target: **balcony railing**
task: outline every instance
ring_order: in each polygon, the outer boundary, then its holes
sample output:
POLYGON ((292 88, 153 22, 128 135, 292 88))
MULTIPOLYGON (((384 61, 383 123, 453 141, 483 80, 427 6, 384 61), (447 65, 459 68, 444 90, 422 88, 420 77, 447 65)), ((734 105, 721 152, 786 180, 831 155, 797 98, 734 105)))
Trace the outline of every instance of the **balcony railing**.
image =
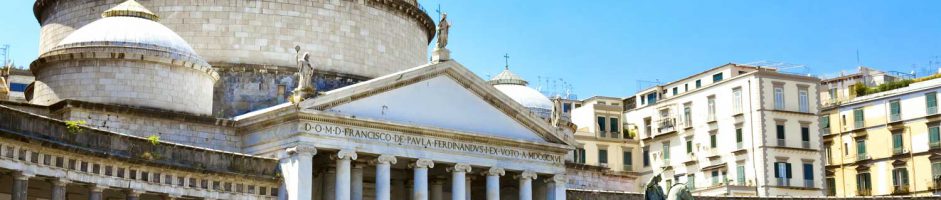
POLYGON ((826 135, 831 134, 830 129, 829 127, 825 128, 821 128, 820 130, 820 132, 822 135, 826 135))
POLYGON ((658 132, 660 133, 664 133, 668 132, 675 131, 675 122, 676 124, 675 118, 670 117, 668 118, 664 118, 658 121, 658 132))
POLYGON ((895 114, 890 114, 890 121, 895 122, 895 121, 899 121, 901 120, 900 113, 893 113, 895 114))
POLYGON ((931 107, 927 107, 926 111, 927 115, 933 115, 938 113, 938 110, 936 106, 929 106, 931 107))
POLYGON ((941 148, 941 142, 930 142, 929 144, 929 148, 932 149, 936 149, 941 148))
POLYGON ((854 124, 854 129, 860 129, 864 127, 864 121, 855 121, 854 124))
POLYGON ((623 165, 622 168, 623 166, 623 171, 633 171, 633 169, 632 165, 623 165))
POLYGON ((777 178, 777 185, 780 186, 790 186, 790 180, 787 178, 777 178))
POLYGON ((909 153, 908 152, 906 149, 902 148, 893 148, 893 155, 897 155, 909 153))
POLYGON ((815 187, 814 186, 814 181, 812 180, 806 180, 805 178, 804 183, 804 187, 811 188, 815 187))
POLYGON ((808 141, 802 141, 802 147, 808 149, 810 148, 810 142, 808 141))
POLYGON ((778 144, 776 145, 783 147, 787 146, 786 145, 786 140, 784 139, 779 139, 777 140, 778 144))
POLYGON ((736 145, 736 149, 743 149, 743 142, 737 142, 736 145))
POLYGON ((894 187, 893 185, 893 190, 892 194, 897 195, 903 194, 907 194, 910 192, 909 187, 909 185, 895 185, 894 187))
POLYGON ((857 159, 855 160, 866 160, 870 159, 869 155, 865 154, 866 153, 862 153, 857 155, 857 159))
POLYGON ((860 196, 870 196, 872 195, 871 191, 872 190, 868 188, 866 189, 858 189, 857 191, 857 195, 860 196))

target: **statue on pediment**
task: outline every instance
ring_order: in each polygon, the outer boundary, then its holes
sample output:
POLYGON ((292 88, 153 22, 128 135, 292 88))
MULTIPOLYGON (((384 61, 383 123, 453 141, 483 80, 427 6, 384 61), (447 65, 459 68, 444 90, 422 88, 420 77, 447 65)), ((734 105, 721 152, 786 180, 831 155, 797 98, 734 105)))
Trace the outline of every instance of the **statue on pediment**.
POLYGON ((314 70, 310 62, 310 56, 309 52, 304 52, 302 57, 300 51, 300 47, 296 45, 295 49, 297 52, 298 56, 296 56, 297 60, 297 67, 298 71, 295 75, 297 76, 298 86, 291 92, 293 93, 290 99, 291 102, 296 104, 305 99, 313 95, 317 91, 311 84, 313 76, 314 70))

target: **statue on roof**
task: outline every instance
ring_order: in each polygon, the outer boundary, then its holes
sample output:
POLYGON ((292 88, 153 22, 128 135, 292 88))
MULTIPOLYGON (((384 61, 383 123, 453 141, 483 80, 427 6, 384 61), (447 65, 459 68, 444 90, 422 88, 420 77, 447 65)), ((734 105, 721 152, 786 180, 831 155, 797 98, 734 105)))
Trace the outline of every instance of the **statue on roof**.
POLYGON ((447 13, 442 13, 441 16, 440 22, 438 23, 437 30, 437 35, 438 39, 437 40, 436 49, 445 49, 445 48, 448 43, 448 37, 449 29, 451 26, 449 22, 447 20, 447 13))
POLYGON ((316 90, 311 84, 313 76, 314 70, 310 62, 310 57, 309 52, 304 52, 302 57, 300 54, 300 47, 296 45, 295 49, 297 52, 297 64, 298 72, 296 73, 297 77, 298 85, 292 92, 294 93, 290 99, 292 103, 298 103, 314 94, 316 90))

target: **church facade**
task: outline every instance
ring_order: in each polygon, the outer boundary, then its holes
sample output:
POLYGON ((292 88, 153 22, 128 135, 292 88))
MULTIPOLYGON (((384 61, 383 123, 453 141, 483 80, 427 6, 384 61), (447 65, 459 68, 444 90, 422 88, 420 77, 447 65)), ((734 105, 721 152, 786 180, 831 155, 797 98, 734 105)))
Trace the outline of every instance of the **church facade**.
POLYGON ((495 85, 520 83, 512 77, 485 81, 448 56, 446 46, 438 44, 433 62, 426 62, 426 47, 436 33, 433 20, 413 1, 215 1, 204 4, 188 1, 94 1, 38 0, 33 8, 42 27, 40 57, 29 66, 36 79, 25 91, 26 102, 1 101, 0 110, 0 186, 0 199, 323 199, 566 199, 567 179, 565 162, 574 145, 573 130, 552 124, 545 105, 524 102, 495 85), (290 102, 297 80, 309 80, 316 92, 290 102), (298 78, 297 67, 303 60, 316 69, 312 79, 298 78), (300 58, 301 52, 308 52, 309 58, 300 58))

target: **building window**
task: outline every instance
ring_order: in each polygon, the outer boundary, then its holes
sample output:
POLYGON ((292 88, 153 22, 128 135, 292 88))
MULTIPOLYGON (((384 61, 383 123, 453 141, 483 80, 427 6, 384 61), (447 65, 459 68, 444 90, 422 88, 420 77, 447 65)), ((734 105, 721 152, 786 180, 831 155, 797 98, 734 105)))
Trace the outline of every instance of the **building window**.
POLYGON ((598 126, 599 130, 599 136, 602 137, 606 137, 606 123, 607 119, 606 118, 602 116, 598 116, 597 119, 598 126))
POLYGON ((670 149, 669 142, 665 142, 662 144, 663 152, 663 156, 664 160, 669 160, 670 158, 670 149))
POLYGON ((870 173, 868 172, 857 173, 857 195, 862 196, 870 196, 871 194, 871 180, 870 173))
POLYGON ((783 110, 785 109, 784 94, 783 87, 781 86, 775 86, 773 90, 774 92, 774 105, 776 110, 783 110))
POLYGON ((734 89, 733 90, 733 105, 732 110, 734 114, 737 114, 742 113, 742 99, 741 88, 736 88, 734 89))
POLYGON ((622 153, 623 169, 625 171, 632 171, 632 164, 633 160, 632 159, 632 155, 631 151, 625 151, 622 153))
POLYGON ((689 91, 688 83, 684 84, 684 92, 687 91, 689 91))
POLYGON ((715 100, 715 96, 709 96, 707 100, 708 106, 708 121, 715 121, 716 119, 715 114, 716 116, 716 109, 715 100))
POLYGON ((909 180, 908 173, 906 168, 897 168, 893 170, 893 184, 894 192, 892 193, 908 193, 909 189, 909 180))
MULTIPOLYGON (((737 185, 744 186, 745 184, 745 166, 740 165, 736 167, 737 175, 737 179, 736 181, 737 185)), ((739 163, 742 164, 744 163, 739 163)))
POLYGON ((927 115, 930 115, 937 114, 938 109, 936 108, 938 107, 937 100, 937 96, 936 92, 931 92, 925 94, 926 101, 927 115))
POLYGON ((805 89, 803 89, 799 91, 799 111, 802 112, 810 112, 809 109, 809 102, 808 91, 805 89))
POLYGON ((673 87, 672 90, 672 95, 674 95, 674 96, 678 94, 678 87, 673 87))
POLYGON ((830 134, 830 120, 829 115, 824 115, 820 117, 820 124, 822 131, 821 129, 821 134, 826 135, 826 134, 830 134))
POLYGON ((803 126, 805 127, 801 127, 801 135, 802 147, 805 148, 810 148, 810 138, 809 127, 803 126))
POLYGON ((742 149, 743 147, 743 131, 741 127, 737 127, 735 132, 736 134, 736 148, 738 149, 742 149))
POLYGON ((900 104, 899 100, 893 100, 891 101, 890 102, 890 121, 899 121, 901 118, 900 113, 901 111, 900 104))
POLYGON ((599 163, 603 164, 607 164, 608 162, 608 151, 605 149, 599 149, 598 153, 598 157, 599 163))
MULTIPOLYGON (((688 138, 690 139, 687 139, 686 144, 686 149, 688 154, 693 152, 693 143, 692 138, 688 138)), ((694 158, 689 158, 692 159, 694 158)))
POLYGON ((683 112, 684 122, 685 127, 691 127, 692 125, 691 103, 685 103, 683 112))
POLYGON ((813 171, 813 164, 809 163, 805 163, 804 165, 803 163, 804 181, 804 187, 810 188, 814 187, 814 181, 813 183, 814 178, 813 171))
POLYGON ((865 140, 861 139, 859 140, 857 140, 857 160, 869 159, 866 151, 866 145, 865 140))
POLYGON ((701 80, 696 80, 695 85, 697 89, 700 88, 701 88, 701 80))
POLYGON ((657 95, 654 91, 654 93, 647 94, 647 103, 650 104, 655 104, 657 101, 657 95))
POLYGON ((711 174, 712 185, 718 185, 720 183, 719 176, 719 171, 712 171, 711 174))
POLYGON ((687 185, 691 190, 692 192, 692 189, 695 189, 695 174, 691 174, 687 175, 687 185))
POLYGON ((941 131, 937 125, 929 127, 929 147, 930 149, 934 149, 941 148, 941 131))
POLYGON ((650 162, 649 149, 645 148, 643 150, 643 165, 644 167, 648 167, 650 164, 650 162))
POLYGON ((903 136, 901 131, 897 131, 893 133, 892 132, 893 148, 893 154, 895 155, 904 153, 903 151, 904 147, 903 136))
POLYGON ((564 113, 569 113, 571 110, 571 104, 569 103, 564 103, 562 104, 563 112, 564 113))
POLYGON ((782 124, 777 124, 776 127, 776 134, 778 142, 778 146, 786 146, 785 130, 785 126, 782 124))
POLYGON ((788 186, 790 185, 789 181, 792 176, 791 171, 791 167, 790 163, 782 162, 775 162, 775 177, 779 186, 788 186))
POLYGON ((836 189, 835 178, 829 177, 827 178, 826 179, 826 196, 835 196, 836 194, 836 189))
POLYGON ((583 148, 577 148, 574 153, 574 159, 573 157, 575 163, 584 164, 585 162, 585 149, 583 148))
POLYGON ((652 119, 649 117, 647 117, 643 119, 644 133, 649 137, 653 136, 652 129, 652 119))
POLYGON ((610 132, 612 133, 611 136, 613 138, 617 138, 621 137, 619 135, 619 119, 617 118, 609 118, 610 124, 610 132))
POLYGON ((717 134, 711 134, 710 137, 710 148, 714 148, 713 149, 717 148, 717 134))
POLYGON ((719 73, 714 75, 713 76, 713 83, 719 82, 719 81, 723 80, 723 73, 719 73))
POLYGON ((864 127, 864 115, 863 108, 858 108, 854 109, 854 127, 855 129, 859 129, 864 127))
POLYGON ((932 175, 931 178, 932 182, 934 183, 933 188, 938 188, 938 186, 941 186, 941 162, 936 161, 931 164, 932 175))

